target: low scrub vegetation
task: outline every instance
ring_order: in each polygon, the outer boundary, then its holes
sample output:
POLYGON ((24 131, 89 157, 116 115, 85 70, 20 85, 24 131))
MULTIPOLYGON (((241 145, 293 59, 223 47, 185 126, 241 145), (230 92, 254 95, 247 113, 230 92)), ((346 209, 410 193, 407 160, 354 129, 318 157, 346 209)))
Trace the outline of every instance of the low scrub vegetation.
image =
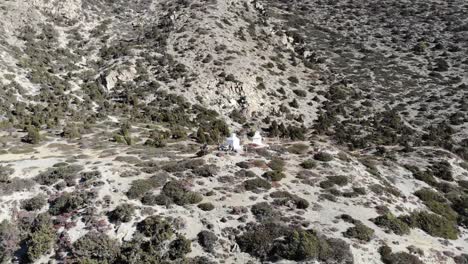
POLYGON ((401 218, 412 227, 421 229, 427 233, 432 236, 444 238, 449 239, 457 239, 459 232, 456 226, 456 223, 438 215, 424 211, 419 212, 414 212, 407 216, 401 218))
POLYGON ((132 220, 135 211, 135 207, 133 205, 129 204, 119 204, 115 209, 108 213, 109 220, 112 222, 128 222, 132 220))
POLYGON ((422 261, 416 256, 406 252, 401 252, 393 253, 391 248, 389 246, 385 245, 379 248, 379 252, 381 256, 381 259, 384 264, 415 264, 424 264, 424 262, 422 261))
POLYGON ((254 178, 256 179, 250 179, 243 182, 245 189, 251 191, 268 190, 272 187, 270 183, 267 181, 263 179, 259 178, 254 178))
POLYGON ((268 260, 273 261, 281 259, 285 259, 295 261, 304 261, 317 260, 327 262, 341 262, 352 261, 352 255, 348 245, 343 241, 335 239, 330 239, 317 235, 314 231, 291 228, 273 223, 268 223, 250 225, 244 233, 235 238, 242 251, 250 254, 263 260, 268 260))
POLYGON ((203 199, 201 195, 195 192, 189 190, 188 186, 184 182, 178 181, 171 181, 166 183, 161 191, 161 195, 171 199, 169 200, 178 205, 193 204, 199 203, 203 199))
POLYGON ((21 208, 28 211, 33 211, 40 210, 47 204, 47 200, 45 195, 38 195, 29 199, 23 200, 21 203, 21 208))
POLYGON ((392 214, 390 212, 373 219, 371 220, 378 226, 382 228, 386 231, 395 233, 397 235, 405 235, 410 233, 410 229, 408 225, 408 224, 396 217, 392 214))
POLYGON ((133 181, 130 188, 127 192, 127 196, 131 199, 138 199, 144 196, 145 194, 154 189, 160 187, 164 185, 168 178, 166 174, 162 173, 160 173, 148 179, 140 179, 133 181))
POLYGON ((365 242, 369 242, 372 238, 374 234, 374 230, 368 227, 362 223, 359 222, 354 224, 356 225, 353 227, 348 228, 343 234, 345 237, 354 238, 365 242))

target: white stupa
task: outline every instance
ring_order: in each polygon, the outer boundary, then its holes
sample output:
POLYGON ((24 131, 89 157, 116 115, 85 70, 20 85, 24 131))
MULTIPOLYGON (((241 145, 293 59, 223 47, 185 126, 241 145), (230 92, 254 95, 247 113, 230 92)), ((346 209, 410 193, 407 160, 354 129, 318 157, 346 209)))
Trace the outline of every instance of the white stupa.
POLYGON ((235 133, 232 133, 230 137, 226 139, 226 145, 233 150, 238 151, 240 151, 242 149, 240 144, 240 140, 236 135, 235 133))
POLYGON ((252 138, 252 143, 256 145, 263 146, 263 141, 262 143, 263 139, 262 136, 261 136, 259 131, 256 131, 253 137, 252 138))

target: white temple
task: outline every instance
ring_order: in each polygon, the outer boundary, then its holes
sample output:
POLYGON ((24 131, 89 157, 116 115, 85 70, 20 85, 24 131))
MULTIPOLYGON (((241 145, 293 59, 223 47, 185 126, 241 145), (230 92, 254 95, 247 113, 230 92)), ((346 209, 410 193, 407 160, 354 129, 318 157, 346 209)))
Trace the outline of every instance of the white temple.
POLYGON ((263 141, 262 143, 263 139, 262 136, 261 136, 259 131, 256 131, 252 139, 252 143, 259 146, 263 146, 263 141))
POLYGON ((226 145, 230 148, 235 151, 239 151, 242 150, 240 143, 240 139, 239 139, 234 132, 233 134, 232 132, 231 137, 227 138, 226 143, 226 145))

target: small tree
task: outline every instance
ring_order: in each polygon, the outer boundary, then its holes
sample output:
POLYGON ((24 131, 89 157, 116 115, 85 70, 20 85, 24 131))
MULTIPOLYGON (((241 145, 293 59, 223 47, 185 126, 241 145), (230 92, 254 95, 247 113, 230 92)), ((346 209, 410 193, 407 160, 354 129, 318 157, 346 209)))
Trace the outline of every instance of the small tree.
POLYGON ((128 128, 124 127, 122 127, 121 132, 123 139, 127 145, 132 145, 133 141, 132 136, 131 138, 130 130, 128 128))
POLYGON ((176 239, 169 244, 169 258, 172 260, 183 258, 186 254, 191 252, 191 241, 186 238, 182 235, 178 235, 176 239))
POLYGON ((63 129, 63 131, 61 135, 63 137, 69 139, 79 138, 80 137, 80 133, 76 126, 72 124, 67 124, 63 129))
POLYGON ((41 138, 39 131, 36 127, 32 126, 28 126, 26 130, 27 131, 27 135, 23 138, 23 141, 32 144, 37 144, 40 142, 41 138))
POLYGON ((129 123, 124 123, 121 127, 120 131, 112 136, 115 142, 120 143, 124 143, 128 145, 132 145, 133 141, 132 137, 131 136, 130 129, 131 127, 129 123))
POLYGON ((108 216, 111 222, 128 222, 132 220, 135 209, 134 205, 128 204, 121 204, 116 207, 113 211, 109 212, 108 216))
POLYGON ((207 141, 204 129, 200 127, 197 131, 196 136, 196 137, 198 143, 203 144, 207 143, 207 141))
POLYGON ((33 262, 51 250, 52 247, 55 242, 57 236, 51 220, 50 215, 46 214, 42 214, 37 216, 31 228, 33 232, 30 234, 26 241, 27 250, 26 254, 29 261, 33 262))

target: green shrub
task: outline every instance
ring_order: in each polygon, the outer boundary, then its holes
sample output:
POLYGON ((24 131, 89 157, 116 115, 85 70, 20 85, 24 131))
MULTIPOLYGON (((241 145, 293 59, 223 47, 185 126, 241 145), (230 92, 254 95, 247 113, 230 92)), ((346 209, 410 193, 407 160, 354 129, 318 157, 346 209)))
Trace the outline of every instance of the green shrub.
POLYGON ((289 138, 292 140, 305 140, 305 135, 307 132, 306 128, 304 126, 298 127, 290 125, 289 125, 286 130, 283 134, 282 137, 285 138, 289 138))
POLYGON ((421 212, 415 212, 410 215, 402 218, 411 226, 421 229, 430 235, 433 236, 449 239, 458 239, 458 231, 455 223, 449 220, 438 215, 423 211, 421 212))
POLYGON ((205 177, 211 177, 216 176, 219 171, 219 168, 215 165, 211 164, 207 164, 194 169, 193 168, 193 173, 198 176, 205 177))
POLYGON ((361 223, 357 222, 354 227, 351 227, 346 230, 343 234, 345 237, 354 238, 362 241, 369 242, 372 238, 374 234, 374 230, 361 223))
POLYGON ((379 252, 381 256, 381 259, 384 264, 425 264, 419 258, 414 255, 404 252, 392 253, 392 252, 391 248, 386 245, 383 246, 379 248, 379 252))
POLYGON ((160 173, 156 175, 155 175, 148 179, 138 179, 133 181, 130 188, 127 192, 126 195, 131 199, 138 199, 142 197, 148 192, 156 188, 163 186, 166 181, 167 181, 168 177, 166 173, 160 173))
POLYGON ((364 158, 360 160, 361 164, 365 166, 366 167, 366 171, 373 175, 378 176, 380 176, 379 170, 378 170, 376 161, 370 158, 364 158))
POLYGON ((118 143, 124 143, 128 145, 132 145, 133 143, 133 139, 131 136, 130 130, 131 126, 129 123, 123 123, 120 129, 117 133, 113 135, 113 140, 118 143))
POLYGON ((168 240, 173 236, 174 230, 171 224, 165 219, 159 216, 151 216, 146 218, 137 224, 137 230, 144 235, 153 239, 159 242, 163 241, 168 240))
POLYGON ((256 175, 253 171, 249 170, 242 169, 240 170, 236 172, 235 171, 235 176, 242 178, 251 178, 256 177, 256 175))
POLYGON ((349 181, 347 176, 329 176, 326 178, 334 184, 334 185, 343 186, 347 185, 349 181))
POLYGON ((236 237, 236 241, 238 244, 242 252, 245 252, 255 257, 265 260, 273 256, 272 252, 274 248, 274 241, 278 238, 283 236, 287 234, 288 228, 271 222, 247 226, 247 230, 243 234, 236 237))
POLYGON ((0 183, 0 193, 3 195, 8 195, 12 194, 16 192, 24 191, 28 191, 31 190, 35 183, 35 182, 29 179, 18 178, 16 177, 11 179, 8 182, 0 183))
POLYGON ((341 240, 335 239, 328 239, 324 237, 319 237, 314 231, 288 227, 271 222, 266 222, 261 224, 252 224, 248 225, 244 233, 236 237, 236 241, 242 251, 259 258, 263 261, 269 260, 274 261, 281 259, 285 259, 297 261, 319 260, 325 263, 352 263, 352 255, 348 244, 341 240))
POLYGON ((445 198, 437 192, 432 190, 428 188, 424 188, 415 192, 414 195, 421 199, 421 200, 425 202, 434 201, 441 202, 445 202, 445 198))
MULTIPOLYGON (((299 108, 299 104, 296 98, 294 98, 290 103, 289 101, 289 106, 293 108, 299 108)), ((291 111, 288 110, 290 109, 286 110, 287 109, 285 105, 285 111, 282 111, 287 113, 291 111)), ((281 107, 280 110, 282 110, 281 107)))
POLYGON ((458 186, 455 184, 454 184, 447 182, 438 182, 434 187, 440 192, 444 193, 445 194, 456 192, 458 192, 458 186))
POLYGON ((323 193, 319 195, 319 198, 322 199, 328 200, 333 202, 337 202, 337 197, 336 199, 335 195, 328 193, 323 193))
POLYGON ((138 233, 137 232, 130 241, 123 241, 118 259, 114 263, 162 263, 164 259, 162 255, 163 251, 161 247, 161 242, 153 240, 148 240, 138 233))
POLYGON ((138 157, 134 156, 116 156, 114 160, 119 162, 131 164, 140 164, 140 159, 138 157))
POLYGON ((135 212, 135 208, 133 205, 129 204, 119 204, 113 211, 109 212, 108 216, 110 221, 113 222, 128 222, 132 220, 134 212, 135 212))
POLYGON ((72 244, 72 250, 73 256, 77 259, 81 260, 86 259, 89 261, 94 261, 98 263, 113 263, 117 257, 120 251, 120 244, 115 240, 110 238, 105 234, 92 231, 87 233, 72 244))
POLYGON ((191 252, 191 241, 181 235, 178 235, 176 239, 169 244, 169 249, 168 254, 170 259, 173 260, 182 258, 187 254, 191 252))
POLYGON ((73 185, 75 181, 78 177, 78 172, 83 171, 83 167, 79 165, 63 165, 65 166, 60 166, 47 169, 45 172, 41 172, 41 173, 33 179, 41 185, 46 185, 50 186, 63 179, 68 185, 73 185))
POLYGON ((295 154, 302 154, 306 153, 309 147, 310 146, 304 145, 306 144, 296 143, 298 144, 294 144, 289 147, 288 146, 288 151, 295 154))
POLYGON ((399 190, 392 186, 385 186, 378 184, 373 184, 369 186, 369 189, 376 194, 380 195, 389 194, 387 195, 392 195, 397 197, 401 197, 401 192, 400 194, 399 190))
POLYGON ((31 232, 28 237, 26 241, 26 255, 29 261, 33 262, 43 255, 47 253, 52 247, 57 237, 55 230, 53 227, 51 217, 47 214, 41 214, 36 217, 31 227, 31 232))
POLYGON ((323 152, 319 152, 314 155, 314 159, 320 161, 324 162, 328 162, 332 160, 333 160, 333 156, 331 154, 323 152))
POLYGON ((367 193, 365 188, 363 187, 354 187, 352 188, 354 193, 358 195, 365 195, 367 193))
POLYGON ((427 201, 429 202, 425 202, 425 205, 433 212, 440 215, 441 216, 446 219, 454 222, 457 220, 458 216, 457 212, 456 212, 452 209, 450 205, 443 203, 435 201, 427 201))
POLYGON ((328 247, 321 244, 319 240, 315 234, 311 232, 302 230, 296 230, 288 234, 288 235, 285 239, 285 242, 280 245, 278 251, 280 256, 288 260, 301 261, 312 259, 317 259, 320 253, 321 247, 328 247))
POLYGON ((214 233, 206 230, 204 230, 197 234, 198 242, 207 252, 214 252, 214 248, 218 238, 214 233))
POLYGON ((235 110, 232 111, 229 116, 232 120, 240 124, 242 124, 246 123, 247 120, 245 115, 240 111, 235 109, 235 110))
POLYGON ((23 141, 27 143, 34 144, 38 144, 41 140, 41 136, 39 132, 38 128, 37 128, 33 126, 28 126, 26 130, 27 133, 25 137, 23 137, 23 141))
POLYGON ((71 124, 68 124, 63 128, 63 132, 61 134, 62 137, 69 139, 79 138, 81 135, 78 129, 75 125, 71 124))
POLYGON ((85 206, 87 202, 82 196, 81 194, 77 193, 64 193, 59 197, 54 200, 50 203, 49 212, 50 214, 54 215, 58 215, 72 212, 85 206))
POLYGON ((268 220, 276 216, 277 216, 277 214, 270 205, 266 202, 260 202, 262 203, 258 203, 252 206, 251 210, 252 214, 256 217, 257 220, 262 221, 268 220))
POLYGON ((202 203, 198 205, 198 209, 199 208, 204 211, 210 211, 214 209, 216 207, 211 203, 202 203))
POLYGON ((182 140, 186 138, 187 136, 187 132, 182 127, 178 126, 171 128, 171 138, 177 140, 182 140))
POLYGON ((298 89, 294 89, 293 91, 297 96, 301 97, 305 97, 307 96, 307 92, 304 90, 298 89))
POLYGON ((285 191, 275 191, 270 194, 270 198, 271 197, 275 199, 274 204, 279 205, 284 205, 288 204, 292 201, 296 206, 296 208, 300 209, 304 209, 308 208, 310 204, 309 203, 308 201, 298 196, 285 191))
POLYGON ((299 261, 317 260, 324 263, 352 263, 353 258, 348 245, 344 241, 336 239, 328 239, 324 237, 319 237, 313 230, 307 230, 295 229, 288 232, 283 241, 276 245, 277 256, 290 260, 299 261))
POLYGON ((167 183, 166 183, 163 188, 161 194, 162 194, 170 198, 175 204, 180 205, 191 204, 195 204, 201 202, 203 198, 200 194, 191 191, 185 186, 183 182, 177 181, 171 181, 167 183))
POLYGON ((431 168, 435 176, 441 179, 448 181, 453 181, 454 179, 452 173, 452 169, 450 163, 446 161, 440 161, 442 162, 438 162, 432 165, 431 168))
POLYGON ((244 185, 245 189, 251 191, 255 191, 261 189, 268 190, 271 188, 271 184, 267 181, 263 179, 259 178, 254 178, 256 179, 251 179, 244 181, 244 185))
POLYGON ((328 189, 334 187, 334 185, 332 181, 326 180, 321 182, 320 181, 319 186, 324 189, 328 189))
POLYGON ((201 144, 207 144, 208 142, 208 138, 207 140, 208 135, 206 131, 202 128, 198 128, 198 129, 195 136, 196 141, 201 144))
POLYGON ((147 179, 137 179, 132 182, 131 185, 130 189, 128 190, 126 194, 128 198, 133 199, 137 199, 142 197, 148 192, 154 188, 152 184, 151 185, 151 180, 147 179))
POLYGON ((102 177, 101 173, 98 171, 87 171, 85 172, 81 172, 80 174, 81 178, 80 180, 84 182, 85 181, 89 181, 94 180, 102 177))
POLYGON ((348 177, 344 176, 328 176, 326 181, 324 181, 320 182, 320 187, 326 189, 330 188, 336 185, 340 186, 344 186, 348 184, 348 177))
POLYGON ((275 171, 283 171, 286 164, 285 161, 278 158, 274 158, 267 164, 269 168, 270 168, 275 171))
POLYGON ((47 203, 47 200, 45 196, 43 195, 38 195, 29 199, 23 200, 21 203, 21 208, 28 211, 33 211, 42 209, 47 203))
POLYGON ((47 253, 52 247, 52 245, 56 238, 55 230, 51 227, 49 228, 44 228, 32 233, 27 241, 27 256, 30 261, 35 261, 41 256, 47 253))
POLYGON ((301 167, 305 169, 311 169, 317 166, 317 163, 315 161, 308 159, 310 160, 306 160, 301 163, 300 164, 301 167))
POLYGON ((437 182, 437 181, 433 175, 432 171, 429 170, 425 171, 421 171, 417 170, 419 171, 413 172, 413 177, 414 175, 415 179, 422 181, 428 184, 429 185, 434 186, 437 182))
POLYGON ((149 139, 143 144, 146 146, 148 146, 156 148, 162 148, 166 147, 167 144, 166 143, 164 140, 165 139, 156 138, 154 139, 149 139))
POLYGON ((182 172, 188 170, 193 170, 201 166, 205 165, 205 160, 203 159, 189 159, 191 160, 182 161, 178 161, 170 162, 162 167, 163 170, 170 173, 178 172, 182 172))
POLYGON ((310 203, 306 200, 302 198, 297 197, 299 198, 294 198, 294 202, 297 208, 300 209, 307 209, 309 207, 310 203))
POLYGON ((451 199, 453 204, 452 203, 452 207, 461 217, 460 216, 461 219, 460 224, 466 226, 464 227, 468 227, 468 195, 462 195, 451 199))
POLYGON ((289 78, 288 76, 288 80, 292 83, 295 84, 297 84, 299 83, 299 79, 295 76, 291 76, 289 78))
POLYGON ((112 140, 117 143, 124 143, 125 141, 122 135, 116 134, 115 133, 112 137, 112 140))
POLYGON ((286 175, 280 171, 272 170, 274 171, 268 171, 263 174, 262 173, 262 178, 263 177, 271 181, 276 182, 281 180, 282 179, 286 177, 286 175))
POLYGON ((376 217, 378 218, 371 219, 376 225, 383 228, 387 231, 391 231, 397 235, 405 235, 410 233, 410 229, 408 225, 404 222, 399 219, 392 214, 388 213, 383 215, 376 217))
POLYGON ((146 205, 154 205, 167 206, 173 203, 172 199, 168 197, 165 195, 158 195, 146 194, 143 198, 142 196, 141 202, 146 205))

